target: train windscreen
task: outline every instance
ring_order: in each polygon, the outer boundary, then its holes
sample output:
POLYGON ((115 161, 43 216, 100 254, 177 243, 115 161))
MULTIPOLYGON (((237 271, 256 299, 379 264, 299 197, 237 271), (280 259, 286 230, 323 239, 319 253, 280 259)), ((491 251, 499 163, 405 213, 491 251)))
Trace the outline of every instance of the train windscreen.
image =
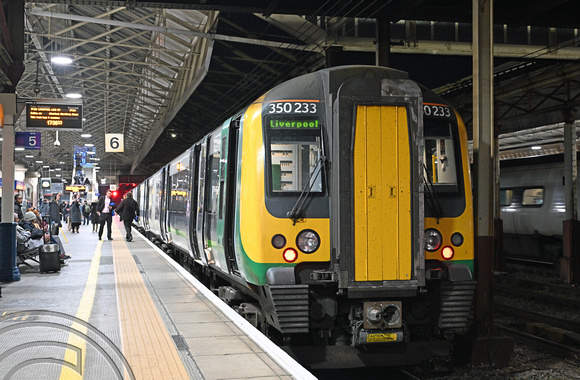
POLYGON ((445 122, 440 123, 432 121, 425 125, 424 138, 424 145, 425 151, 424 158, 425 170, 429 180, 437 191, 457 190, 457 170, 454 137, 451 132, 449 123, 445 122))
POLYGON ((318 119, 295 119, 279 118, 268 120, 268 126, 269 142, 268 146, 269 158, 268 162, 270 178, 269 185, 271 192, 280 194, 301 192, 305 189, 313 193, 322 193, 323 189, 321 157, 322 158, 321 130, 318 119))

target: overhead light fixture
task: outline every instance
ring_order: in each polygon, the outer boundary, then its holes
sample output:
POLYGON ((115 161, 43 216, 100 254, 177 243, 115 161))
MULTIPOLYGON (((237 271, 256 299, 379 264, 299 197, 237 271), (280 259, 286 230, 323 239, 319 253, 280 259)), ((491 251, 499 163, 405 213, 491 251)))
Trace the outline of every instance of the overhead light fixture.
POLYGON ((54 176, 58 177, 61 177, 61 174, 57 174, 54 176))
POLYGON ((82 138, 88 138, 92 137, 92 134, 88 133, 85 133, 80 135, 82 138))
POLYGON ((50 168, 50 166, 48 165, 43 165, 43 168, 50 168))
POLYGON ((72 99, 77 99, 82 98, 82 95, 79 93, 67 93, 66 96, 67 98, 72 99))
POLYGON ((67 65, 72 63, 73 61, 70 57, 64 56, 55 56, 51 58, 51 62, 56 64, 67 65))
POLYGON ((94 151, 88 151, 87 154, 89 155, 93 155, 97 153, 94 151))
POLYGON ((56 171, 61 171, 61 168, 55 168, 56 171))
POLYGON ((39 163, 43 163, 43 161, 41 160, 37 160, 34 162, 39 163))
POLYGON ((534 150, 540 150, 543 148, 540 146, 532 146, 531 149, 534 150))
POLYGON ((65 162, 61 162, 63 161, 59 162, 61 164, 65 164, 65 162))
POLYGON ((25 155, 25 158, 34 158, 34 156, 32 155, 25 155))
POLYGON ((14 147, 15 151, 23 151, 26 149, 23 147, 15 147, 15 149, 14 147))
POLYGON ((88 143, 86 144, 84 144, 84 146, 89 147, 93 147, 94 145, 95 144, 88 143))

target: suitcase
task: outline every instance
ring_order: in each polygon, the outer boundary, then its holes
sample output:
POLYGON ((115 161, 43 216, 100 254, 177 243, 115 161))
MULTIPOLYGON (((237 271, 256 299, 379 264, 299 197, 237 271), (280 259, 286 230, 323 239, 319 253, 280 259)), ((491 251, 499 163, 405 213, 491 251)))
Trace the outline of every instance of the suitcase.
POLYGON ((59 272, 61 267, 60 260, 60 247, 56 244, 45 244, 39 247, 39 260, 40 264, 39 267, 41 273, 54 272, 59 272))

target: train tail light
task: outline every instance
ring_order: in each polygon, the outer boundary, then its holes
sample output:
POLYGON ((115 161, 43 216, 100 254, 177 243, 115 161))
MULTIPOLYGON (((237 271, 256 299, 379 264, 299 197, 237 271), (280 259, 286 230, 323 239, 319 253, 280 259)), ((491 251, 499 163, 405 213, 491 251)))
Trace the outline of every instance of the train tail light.
POLYGON ((285 261, 291 263, 297 260, 298 256, 298 254, 296 250, 292 248, 287 248, 283 253, 283 257, 285 261))
POLYGON ((441 257, 442 255, 443 259, 448 260, 452 259, 454 255, 454 251, 452 247, 448 246, 445 246, 441 251, 441 257))

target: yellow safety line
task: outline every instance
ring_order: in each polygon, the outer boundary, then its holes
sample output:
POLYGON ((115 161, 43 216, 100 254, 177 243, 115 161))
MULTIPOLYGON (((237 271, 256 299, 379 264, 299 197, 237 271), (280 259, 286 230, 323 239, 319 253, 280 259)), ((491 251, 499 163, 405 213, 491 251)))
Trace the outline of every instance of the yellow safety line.
MULTIPOLYGON (((99 241, 95 250, 95 254, 92 260, 86 285, 75 317, 88 322, 90 317, 95 296, 101 255, 102 241, 99 241)), ((69 334, 68 345, 79 348, 82 353, 82 358, 78 358, 74 350, 68 349, 65 352, 64 361, 67 362, 79 364, 81 373, 65 366, 61 367, 60 380, 83 379, 83 375, 85 366, 86 348, 86 341, 76 335, 71 333, 69 334), (78 360, 82 360, 81 364, 78 360)), ((83 333, 88 332, 85 327, 74 322, 70 330, 76 330, 83 333)))
POLYGON ((113 245, 113 252, 122 341, 123 353, 132 369, 136 379, 185 379, 189 377, 179 356, 176 347, 165 326, 149 293, 137 266, 125 242, 114 240, 113 245))

